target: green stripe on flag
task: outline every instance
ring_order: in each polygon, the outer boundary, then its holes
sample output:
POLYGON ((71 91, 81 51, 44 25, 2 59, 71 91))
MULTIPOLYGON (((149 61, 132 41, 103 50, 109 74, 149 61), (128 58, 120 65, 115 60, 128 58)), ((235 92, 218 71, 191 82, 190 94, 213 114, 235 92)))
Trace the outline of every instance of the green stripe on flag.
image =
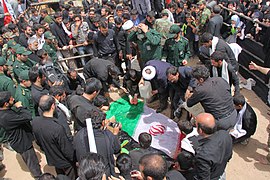
POLYGON ((115 116, 117 122, 121 122, 122 126, 122 129, 128 133, 131 137, 133 135, 137 125, 139 118, 140 120, 141 115, 143 112, 144 103, 140 101, 139 101, 137 105, 131 105, 127 96, 125 96, 114 102, 110 105, 110 109, 109 110, 106 114, 107 114, 107 119, 112 118, 110 117, 115 116))

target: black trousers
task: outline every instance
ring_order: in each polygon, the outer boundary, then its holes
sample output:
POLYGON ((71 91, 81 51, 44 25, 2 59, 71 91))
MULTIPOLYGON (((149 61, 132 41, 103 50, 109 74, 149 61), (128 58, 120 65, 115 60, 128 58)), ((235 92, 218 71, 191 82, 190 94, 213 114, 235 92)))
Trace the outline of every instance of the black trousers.
POLYGON ((29 169, 31 173, 34 178, 39 178, 42 174, 42 170, 41 172, 39 161, 33 147, 32 147, 26 151, 22 153, 19 154, 23 157, 22 158, 26 164, 29 169))
POLYGON ((76 180, 77 176, 77 172, 75 166, 76 165, 65 168, 59 168, 55 167, 55 170, 57 174, 62 174, 67 176, 72 180, 76 180))

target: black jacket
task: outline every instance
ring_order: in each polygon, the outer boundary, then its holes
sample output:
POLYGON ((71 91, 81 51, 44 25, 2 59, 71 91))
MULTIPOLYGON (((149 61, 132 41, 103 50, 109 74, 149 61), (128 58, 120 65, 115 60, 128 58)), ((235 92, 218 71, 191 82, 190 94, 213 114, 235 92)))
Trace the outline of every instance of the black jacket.
POLYGON ((74 152, 72 144, 68 138, 65 131, 64 126, 60 125, 56 118, 50 118, 41 116, 39 117, 35 117, 32 123, 34 135, 37 143, 45 153, 48 165, 54 166, 57 168, 67 168, 71 166, 73 166, 74 160, 74 152))
POLYGON ((64 45, 65 46, 69 45, 70 38, 69 37, 65 32, 61 24, 60 25, 55 22, 51 24, 50 27, 52 33, 56 38, 58 42, 58 45, 61 49, 64 45))
POLYGON ((32 114, 27 109, 21 108, 15 108, 14 110, 12 109, 0 110, 0 126, 4 128, 8 136, 8 141, 9 141, 12 148, 18 153, 22 153, 26 151, 32 147, 33 136, 32 132, 32 128, 30 124, 30 122, 32 119, 32 114))

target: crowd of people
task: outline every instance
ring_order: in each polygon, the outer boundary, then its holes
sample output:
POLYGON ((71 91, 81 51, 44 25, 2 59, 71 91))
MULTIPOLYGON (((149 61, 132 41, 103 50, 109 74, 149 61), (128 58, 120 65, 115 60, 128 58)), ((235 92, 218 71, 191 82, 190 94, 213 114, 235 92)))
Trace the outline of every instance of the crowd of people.
MULTIPOLYGON (((3 161, 3 147, 16 151, 22 158, 34 178, 39 180, 52 179, 88 180, 93 179, 150 179, 154 180, 171 179, 226 179, 225 168, 231 158, 234 143, 248 144, 249 138, 256 132, 257 122, 256 113, 240 92, 238 56, 242 49, 236 42, 249 38, 263 43, 266 54, 266 67, 269 50, 270 1, 242 0, 121 0, 82 0, 82 6, 75 6, 73 1, 48 4, 48 8, 37 9, 30 5, 36 1, 20 0, 0 0, 0 140, 1 146, 0 161, 3 161), (160 113, 169 108, 170 118, 175 120, 183 136, 179 147, 181 151, 174 160, 158 150, 151 147, 152 137, 148 132, 141 132, 137 143, 121 129, 121 124, 105 118, 111 102, 110 92, 122 91, 131 105, 136 106, 141 99, 140 89, 147 81, 151 86, 151 97, 144 103, 150 103, 159 100, 159 105, 155 113, 160 113), (37 144, 45 155, 48 165, 54 166, 57 177, 49 173, 42 173, 33 143, 37 144), (186 110, 200 103, 204 111, 196 116, 186 110), (191 68, 188 63, 191 57, 199 59, 201 64, 191 68), (132 64, 137 59, 140 69, 134 69, 132 64), (127 139, 130 145, 123 151, 127 139), (92 139, 96 140, 94 148, 91 144, 92 139), (248 16, 252 21, 240 17, 248 16)), ((269 77, 270 71, 251 62, 250 69, 260 71, 269 77)), ((260 162, 270 165, 270 153, 260 162)), ((266 149, 270 151, 270 135, 266 149)), ((0 169, 2 170, 6 167, 1 162, 0 169)))

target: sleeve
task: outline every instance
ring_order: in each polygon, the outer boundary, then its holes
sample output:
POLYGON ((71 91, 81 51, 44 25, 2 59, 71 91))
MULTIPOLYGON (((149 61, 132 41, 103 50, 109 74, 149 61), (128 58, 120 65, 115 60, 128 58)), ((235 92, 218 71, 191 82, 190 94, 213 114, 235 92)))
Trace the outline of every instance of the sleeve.
POLYGON ((194 92, 194 93, 191 97, 187 99, 187 106, 190 107, 191 107, 199 102, 200 102, 201 98, 200 92, 199 94, 197 90, 196 92, 196 88, 194 92))
POLYGON ((93 46, 94 56, 97 57, 98 57, 98 46, 97 39, 97 35, 94 35, 93 42, 93 46))
POLYGON ((231 73, 232 83, 234 85, 235 89, 235 94, 236 94, 240 93, 239 80, 239 79, 236 73, 231 65, 229 63, 228 68, 229 72, 231 73))
POLYGON ((15 95, 16 89, 14 84, 12 80, 8 83, 7 89, 11 94, 14 98, 15 95))
POLYGON ((63 154, 70 162, 74 162, 74 149, 71 142, 69 140, 67 136, 63 127, 61 125, 61 129, 59 129, 59 131, 57 135, 57 142, 60 147, 60 149, 63 154))
POLYGON ((158 45, 160 43, 161 39, 161 37, 159 33, 155 33, 151 32, 151 30, 145 33, 145 34, 147 38, 150 42, 152 45, 158 45))
POLYGON ((213 35, 214 33, 215 25, 211 19, 208 24, 208 32, 213 35))
POLYGON ((17 113, 14 113, 14 115, 10 117, 9 124, 8 123, 9 128, 14 129, 21 125, 22 124, 24 124, 31 121, 32 120, 32 116, 31 112, 26 109, 22 107, 18 108, 16 108, 13 110, 17 113))
POLYGON ((197 172, 196 176, 193 178, 196 180, 210 180, 210 177, 211 173, 210 175, 211 168, 210 163, 205 160, 199 157, 196 160, 195 165, 197 172))
POLYGON ((121 51, 121 48, 117 37, 116 36, 115 32, 113 30, 113 40, 118 53, 121 51))
POLYGON ((134 42, 137 40, 137 35, 136 31, 132 31, 132 33, 131 31, 127 38, 129 40, 127 41, 134 42))

